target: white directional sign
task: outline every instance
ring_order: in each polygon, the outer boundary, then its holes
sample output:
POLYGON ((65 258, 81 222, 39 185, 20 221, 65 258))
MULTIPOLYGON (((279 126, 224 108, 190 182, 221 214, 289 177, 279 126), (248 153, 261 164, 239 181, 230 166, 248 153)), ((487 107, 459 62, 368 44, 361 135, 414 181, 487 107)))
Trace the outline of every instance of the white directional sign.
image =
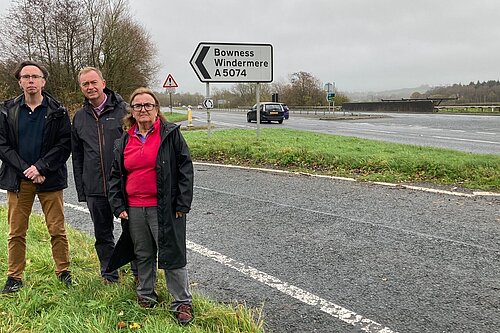
POLYGON ((273 82, 273 52, 272 45, 268 44, 218 43, 201 42, 198 45, 190 61, 190 63, 201 82, 273 82))
POLYGON ((206 109, 212 109, 214 105, 213 99, 205 98, 207 99, 204 99, 203 103, 203 107, 206 109))

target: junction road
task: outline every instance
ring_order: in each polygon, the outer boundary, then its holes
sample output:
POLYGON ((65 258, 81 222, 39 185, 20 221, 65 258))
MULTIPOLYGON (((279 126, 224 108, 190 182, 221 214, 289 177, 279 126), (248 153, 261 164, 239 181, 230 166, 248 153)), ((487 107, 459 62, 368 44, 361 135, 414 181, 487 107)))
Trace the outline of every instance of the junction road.
MULTIPOLYGON (((500 325, 500 197, 463 194, 453 195, 321 177, 195 164, 195 195, 192 210, 188 217, 188 265, 193 290, 221 302, 239 302, 251 307, 261 308, 268 332, 416 332, 495 332, 500 325)), ((77 202, 72 181, 65 193, 67 222, 77 228, 92 233, 91 221, 84 206, 77 202)), ((4 191, 0 199, 5 202, 4 191)))

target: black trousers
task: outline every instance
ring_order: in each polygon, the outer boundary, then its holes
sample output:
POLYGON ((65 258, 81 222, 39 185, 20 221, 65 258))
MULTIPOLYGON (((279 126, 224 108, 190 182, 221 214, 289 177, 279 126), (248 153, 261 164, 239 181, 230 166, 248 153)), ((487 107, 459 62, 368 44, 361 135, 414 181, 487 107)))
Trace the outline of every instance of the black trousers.
MULTIPOLYGON (((87 205, 94 225, 95 245, 96 252, 99 259, 101 276, 105 279, 111 282, 117 282, 119 277, 117 270, 107 273, 105 271, 109 262, 109 260, 114 250, 115 242, 113 231, 114 231, 114 217, 107 197, 103 196, 87 196, 87 205)), ((131 268, 134 275, 137 276, 137 268, 135 262, 131 262, 131 268)))

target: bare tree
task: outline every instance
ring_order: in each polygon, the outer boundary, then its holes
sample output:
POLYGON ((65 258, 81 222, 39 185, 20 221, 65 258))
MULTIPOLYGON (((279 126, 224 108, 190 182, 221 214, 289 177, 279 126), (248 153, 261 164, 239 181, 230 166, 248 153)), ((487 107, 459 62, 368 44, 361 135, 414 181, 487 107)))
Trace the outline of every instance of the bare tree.
POLYGON ((290 85, 286 86, 284 90, 284 98, 292 105, 299 105, 303 106, 308 105, 322 105, 325 98, 324 92, 321 86, 321 82, 311 74, 303 71, 294 73, 290 77, 290 85))
MULTIPOLYGON (((84 66, 93 66, 101 68, 112 88, 127 96, 138 85, 148 85, 157 67, 155 60, 157 51, 151 40, 150 36, 141 25, 133 21, 129 13, 128 0, 14 0, 6 16, 1 19, 10 23, 0 26, 0 78, 9 78, 14 64, 22 60, 34 60, 42 62, 48 67, 51 77, 46 88, 55 94, 67 104, 79 103, 81 97, 76 79, 77 72, 84 66)), ((11 97, 12 92, 18 92, 16 80, 1 80, 0 93, 2 98, 11 97)))

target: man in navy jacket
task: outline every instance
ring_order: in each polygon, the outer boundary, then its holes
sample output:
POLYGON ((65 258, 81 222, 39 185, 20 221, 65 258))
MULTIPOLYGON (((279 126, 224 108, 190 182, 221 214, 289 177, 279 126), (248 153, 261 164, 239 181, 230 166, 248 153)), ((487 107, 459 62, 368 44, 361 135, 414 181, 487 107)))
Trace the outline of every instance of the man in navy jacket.
POLYGON ((55 99, 43 90, 49 73, 42 65, 31 61, 24 61, 18 65, 15 75, 23 92, 20 96, 4 102, 0 107, 0 157, 2 164, 0 171, 0 188, 7 190, 8 217, 9 223, 8 248, 8 279, 1 293, 13 293, 23 286, 22 278, 26 263, 26 237, 29 218, 35 197, 37 195, 44 213, 47 227, 51 238, 52 254, 55 264, 55 272, 59 279, 68 286, 72 283, 70 271, 69 247, 64 222, 63 189, 67 187, 67 174, 66 163, 71 151, 71 127, 67 110, 55 99))

